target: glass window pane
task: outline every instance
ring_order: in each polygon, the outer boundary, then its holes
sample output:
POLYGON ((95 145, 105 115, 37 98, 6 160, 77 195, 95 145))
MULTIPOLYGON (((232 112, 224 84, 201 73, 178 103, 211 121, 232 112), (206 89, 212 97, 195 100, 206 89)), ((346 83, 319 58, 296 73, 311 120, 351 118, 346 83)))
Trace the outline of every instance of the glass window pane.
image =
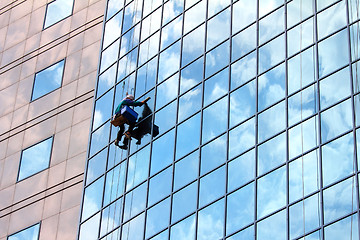
POLYGON ((109 134, 110 124, 109 122, 99 128, 94 132, 92 133, 91 137, 90 156, 92 156, 99 151, 108 144, 109 140, 109 134))
MULTIPOLYGON (((231 51, 232 57, 231 55, 233 61, 243 56, 256 48, 256 41, 257 43, 256 36, 256 24, 254 24, 239 33, 232 38, 232 53, 231 51)), ((237 3, 240 2, 244 2, 242 1, 238 1, 237 3)))
POLYGON ((227 219, 226 230, 227 234, 234 232, 240 229, 253 222, 255 217, 254 210, 254 200, 255 196, 254 191, 254 182, 244 187, 229 195, 227 199, 227 219))
POLYGON ((319 62, 319 76, 320 78, 349 63, 349 59, 348 42, 348 37, 346 29, 328 38, 323 41, 319 42, 318 46, 319 62), (332 57, 336 55, 336 58, 332 57))
MULTIPOLYGON (((204 54, 204 41, 203 39, 205 35, 205 24, 202 24, 202 25, 184 37, 183 40, 182 61, 181 66, 184 66, 195 59, 203 54, 204 54)), ((203 69, 203 65, 201 63, 201 70, 203 69)), ((201 76, 202 78, 202 73, 201 76)))
POLYGON ((254 240, 255 238, 254 226, 251 226, 247 228, 236 234, 231 236, 231 237, 225 239, 228 240, 254 240))
POLYGON ((133 155, 129 158, 127 179, 126 190, 128 190, 134 187, 143 181, 148 177, 149 166, 150 150, 150 146, 146 146, 146 147, 142 149, 138 152, 133 155))
POLYGON ((207 34, 206 49, 209 50, 211 49, 226 39, 229 38, 230 34, 230 8, 228 8, 209 20, 207 23, 207 34))
POLYGON ((259 43, 262 44, 284 31, 284 23, 285 18, 284 7, 282 7, 259 21, 259 43))
POLYGON ((352 66, 352 70, 353 84, 354 93, 356 93, 360 92, 360 83, 359 85, 360 79, 360 61, 355 62, 352 66))
POLYGON ((22 230, 16 233, 9 236, 8 236, 7 240, 26 240, 28 239, 35 240, 39 238, 40 227, 40 223, 37 224, 22 230))
POLYGON ((286 222, 286 210, 284 210, 280 212, 265 219, 258 223, 257 234, 257 240, 265 240, 272 239, 283 240, 287 239, 286 237, 287 233, 286 222))
POLYGON ((118 40, 113 43, 106 49, 101 53, 101 59, 100 72, 102 72, 113 64, 114 64, 118 57, 119 46, 120 40, 118 40))
POLYGON ((224 96, 228 92, 229 88, 229 68, 227 68, 218 73, 205 81, 204 90, 204 106, 208 105, 214 101, 224 96))
POLYGON ((162 136, 154 141, 152 147, 151 169, 151 175, 155 174, 169 165, 173 162, 174 152, 175 136, 175 132, 176 131, 172 130, 171 131, 162 136))
POLYGON ((230 55, 230 46, 229 41, 226 41, 211 51, 206 54, 206 64, 205 77, 209 77, 210 76, 222 68, 228 65, 230 60, 229 53, 230 55))
POLYGON ((171 227, 170 238, 170 240, 195 240, 195 227, 194 229, 195 223, 195 215, 193 215, 171 227))
POLYGON ((327 9, 321 12, 317 15, 318 31, 318 38, 320 39, 334 32, 343 27, 347 25, 346 17, 347 15, 346 10, 346 6, 345 1, 340 1, 338 4, 334 5, 327 9))
POLYGON ((123 225, 121 237, 120 239, 143 240, 144 229, 145 215, 144 213, 143 213, 124 225, 123 225))
POLYGON ((256 110, 256 98, 255 100, 256 94, 256 84, 255 80, 254 80, 249 83, 243 86, 234 92, 233 91, 230 95, 230 127, 232 127, 241 122, 254 115, 256 110))
MULTIPOLYGON (((285 206, 286 202, 286 166, 276 170, 266 175, 258 180, 258 184, 257 195, 258 199, 257 204, 258 213, 257 211, 258 218, 263 217, 279 209, 284 206, 285 206)), ((272 239, 278 239, 277 237, 272 239)))
POLYGON ((72 13, 74 0, 58 0, 50 2, 47 6, 45 16, 44 29, 58 22, 71 15, 72 13))
POLYGON ((354 161, 356 161, 355 156, 354 150, 354 146, 353 133, 350 133, 346 135, 329 143, 322 147, 322 160, 323 178, 323 182, 324 186, 325 186, 341 179, 353 173, 355 169, 355 165, 354 161), (333 168, 336 166, 336 169, 333 168))
POLYGON ((255 142, 255 118, 252 118, 247 121, 229 132, 229 157, 230 159, 244 152, 253 146, 254 146, 255 142))
POLYGON ((199 25, 204 21, 205 21, 206 11, 206 1, 202 1, 184 13, 185 17, 184 22, 184 34, 185 34, 194 28, 199 25))
POLYGON ((297 200, 317 190, 319 190, 320 186, 320 175, 319 170, 320 172, 319 163, 319 150, 317 149, 293 161, 289 165, 289 201, 292 202, 297 200))
POLYGON ((350 178, 341 182, 323 191, 324 211, 324 223, 326 224, 332 221, 352 212, 357 208, 356 193, 355 181, 354 176, 350 178))
POLYGON ((225 167, 222 167, 200 179, 199 203, 200 207, 204 206, 209 203, 219 198, 225 194, 225 180, 226 182, 225 173, 225 167))
MULTIPOLYGON (((138 61, 140 62, 137 64, 141 65, 153 57, 158 53, 159 44, 160 36, 160 31, 159 31, 153 35, 148 39, 142 43, 141 42, 139 56, 138 61)), ((156 65, 154 66, 148 66, 147 69, 151 68, 151 70, 154 69, 156 70, 156 67, 157 61, 155 62, 151 63, 156 65)))
POLYGON ((98 213, 90 219, 81 225, 80 230, 79 236, 79 240, 96 240, 98 239, 98 235, 100 222, 100 213, 98 213))
POLYGON ((177 97, 178 93, 179 78, 179 74, 177 73, 159 85, 158 85, 157 89, 156 102, 156 109, 159 109, 169 102, 173 100, 177 97))
POLYGON ((167 198, 167 199, 161 202, 147 211, 146 228, 145 237, 146 239, 152 236, 167 227, 169 223, 170 213, 170 198, 167 198))
MULTIPOLYGON (((133 1, 125 7, 123 25, 123 33, 130 29, 132 27, 136 25, 139 21, 141 17, 142 8, 143 4, 143 1, 133 1)), ((127 3, 128 2, 124 3, 127 4, 127 3)))
MULTIPOLYGON (((140 23, 132 28, 124 34, 123 34, 121 38, 121 42, 120 47, 121 45, 120 53, 119 57, 121 58, 125 55, 137 45, 139 44, 139 39, 140 27, 140 23)), ((134 58, 130 57, 128 58, 134 61, 134 58)), ((156 46, 156 49, 158 49, 158 44, 154 46, 156 46)))
POLYGON ((174 101, 159 111, 155 113, 155 119, 156 125, 160 126, 161 128, 160 127, 161 132, 165 132, 171 128, 175 126, 176 122, 176 114, 177 106, 176 101, 174 101))
POLYGON ((322 142, 325 142, 352 128, 352 111, 351 100, 346 101, 341 103, 321 113, 321 132, 322 142))
POLYGON ((319 194, 316 194, 290 207, 289 213, 290 217, 290 238, 293 239, 297 238, 302 235, 319 227, 320 227, 320 213, 321 209, 320 202, 320 198, 319 194))
POLYGON ((204 143, 217 136, 223 132, 226 131, 228 120, 228 99, 229 98, 225 97, 224 98, 215 103, 207 108, 203 111, 203 124, 202 139, 202 143, 204 143))
POLYGON ((286 161, 286 134, 284 133, 262 144, 258 147, 258 175, 261 175, 265 173, 278 166, 286 161))
POLYGON ((113 87, 114 84, 116 79, 116 64, 113 65, 113 66, 104 72, 100 75, 98 80, 96 97, 98 98, 100 96, 112 87, 113 87))
POLYGON ((49 167, 52 150, 53 142, 53 137, 51 137, 38 143, 22 151, 21 155, 19 171, 17 181, 20 181, 33 175, 49 167))
POLYGON ((145 182, 130 192, 126 194, 125 199, 124 216, 124 220, 122 221, 126 221, 131 218, 135 216, 145 209, 146 205, 146 201, 145 200, 147 196, 147 182, 145 182))
MULTIPOLYGON (((357 60, 360 58, 360 49, 359 45, 360 37, 360 23, 358 22, 350 26, 350 33, 351 49, 352 61, 357 60)), ((355 63, 356 67, 360 63, 355 63)), ((359 13, 358 16, 360 15, 359 13)), ((353 0, 349 0, 351 1, 353 0)))
MULTIPOLYGON (((313 18, 310 18, 310 19, 304 22, 288 31, 287 39, 288 49, 288 55, 290 56, 302 50, 310 45, 314 42, 314 35, 313 37, 314 32, 314 28, 313 24, 314 22, 313 18)), ((301 63, 306 64, 304 61, 301 63)))
POLYGON ((351 90, 350 75, 349 68, 346 68, 342 70, 333 74, 326 78, 320 81, 320 103, 321 109, 322 109, 326 108, 339 101, 351 95, 351 90))
POLYGON ((123 7, 124 1, 114 0, 109 0, 108 3, 106 16, 106 20, 107 20, 111 17, 123 7))
POLYGON ((265 15, 278 7, 283 4, 284 1, 282 0, 259 0, 259 17, 261 17, 265 15))
POLYGON ((157 61, 157 56, 150 61, 141 67, 137 70, 137 75, 135 92, 135 96, 140 96, 154 87, 156 82, 157 61))
POLYGON ((221 238, 223 237, 224 233, 224 201, 223 199, 207 207, 199 212, 198 217, 198 226, 197 230, 198 230, 197 240, 222 239, 221 238))
POLYGON ((122 211, 123 199, 121 198, 109 206, 105 208, 102 212, 101 222, 100 235, 101 236, 105 235, 106 234, 119 226, 121 222, 122 218, 122 211))
POLYGON ((184 122, 178 126, 176 145, 176 159, 178 159, 190 152, 199 146, 200 142, 200 117, 201 117, 200 113, 199 113, 184 122), (189 139, 189 137, 190 132, 191 133, 191 137, 189 139))
MULTIPOLYGON (((118 69, 117 82, 121 81, 122 80, 127 76, 134 71, 135 71, 138 58, 137 59, 138 51, 138 47, 137 47, 131 51, 121 58, 118 62, 118 69)), ((135 74, 133 74, 133 76, 129 79, 125 79, 127 82, 128 86, 132 86, 130 87, 132 88, 128 87, 125 89, 134 88, 135 82, 135 74), (130 83, 131 81, 131 85, 129 85, 130 83)), ((117 59, 117 55, 113 55, 108 58, 113 60, 117 59)))
POLYGON ((248 81, 256 76, 256 65, 257 61, 256 60, 256 56, 255 52, 253 52, 235 63, 231 65, 231 89, 234 89, 239 86, 248 81))
POLYGON ((102 203, 102 198, 104 186, 104 177, 102 177, 84 189, 84 197, 82 209, 82 216, 81 221, 83 221, 101 209, 102 203))
POLYGON ((87 185, 89 183, 104 173, 106 167, 107 153, 107 148, 106 148, 103 150, 88 161, 87 172, 86 177, 86 181, 87 185))
POLYGON ((325 239, 328 240, 346 239, 359 240, 359 236, 358 231, 359 231, 358 226, 358 215, 353 215, 349 217, 348 217, 333 224, 325 228, 325 239))
POLYGON ((265 140, 279 132, 285 129, 286 120, 285 111, 285 102, 283 101, 267 110, 261 113, 258 118, 258 128, 259 142, 265 140))
POLYGON ((180 16, 164 27, 162 28, 161 41, 161 50, 167 47, 171 44, 181 38, 182 31, 183 15, 180 15, 180 16))
POLYGON ((104 199, 104 204, 102 205, 106 205, 113 201, 119 197, 124 193, 125 176, 126 170, 126 162, 123 162, 117 166, 106 174, 105 188, 104 199))
POLYGON ((194 86, 202 81, 203 77, 203 68, 204 60, 203 58, 199 58, 199 59, 195 61, 189 65, 181 71, 180 86, 180 93, 183 93, 194 86))
POLYGON ((172 167, 170 167, 150 179, 149 187, 148 206, 151 206, 165 197, 170 194, 172 185, 172 167))
POLYGON ((269 71, 262 75, 258 79, 258 107, 260 111, 280 100, 285 97, 285 64, 282 64, 277 67, 269 71))
POLYGON ((95 108, 93 120, 93 126, 92 128, 93 130, 97 128, 110 118, 112 115, 112 104, 114 96, 114 93, 113 88, 112 90, 108 92, 103 96, 95 101, 95 108))
POLYGON ((34 81, 32 94, 31 101, 33 101, 61 87, 62 83, 63 75, 64 70, 65 60, 61 60, 60 62, 56 63, 49 67, 35 74, 35 78, 34 81))
POLYGON ((233 12, 232 16, 233 18, 232 22, 233 22, 232 28, 232 33, 235 33, 240 30, 254 22, 256 20, 257 12, 257 6, 256 1, 250 0, 240 0, 242 1, 237 1, 233 6, 233 12))
MULTIPOLYGON (((178 118, 178 122, 180 122, 187 118, 191 115, 200 110, 202 103, 202 85, 199 85, 191 90, 187 92, 187 93, 180 97, 179 102, 178 118)), ((172 113, 174 114, 176 110, 172 113)))
POLYGON ((103 48, 104 50, 107 46, 118 38, 120 37, 121 31, 122 21, 123 15, 123 11, 121 11, 115 15, 112 19, 105 23, 104 34, 103 44, 103 48))
POLYGON ((265 71, 279 63, 285 59, 285 43, 284 34, 282 34, 282 35, 276 38, 259 48, 259 72, 261 73, 265 71))
POLYGON ((227 135, 225 134, 206 145, 201 148, 201 170, 200 174, 202 175, 212 170, 222 164, 225 163, 226 159, 227 151, 227 143, 226 145, 227 139, 227 135))
POLYGON ((176 193, 173 196, 172 213, 171 222, 174 223, 178 221, 182 218, 196 211, 197 205, 197 196, 198 184, 199 183, 195 182, 190 185, 176 193))
POLYGON ((255 152, 256 151, 252 150, 248 152, 229 162, 228 167, 228 191, 230 192, 254 179, 255 175, 255 152))
POLYGON ((174 181, 174 190, 176 190, 184 186, 197 178, 198 174, 199 164, 199 153, 200 152, 196 151, 175 164, 174 181))
POLYGON ((317 9, 318 11, 323 9, 337 1, 338 0, 316 0, 317 9))
POLYGON ((313 9, 313 0, 294 0, 292 1, 287 3, 287 23, 288 27, 291 27, 313 14, 314 10, 313 9))
POLYGON ((141 42, 160 28, 161 20, 161 13, 162 9, 160 8, 158 8, 158 9, 151 13, 150 16, 146 16, 142 21, 141 32, 141 42))

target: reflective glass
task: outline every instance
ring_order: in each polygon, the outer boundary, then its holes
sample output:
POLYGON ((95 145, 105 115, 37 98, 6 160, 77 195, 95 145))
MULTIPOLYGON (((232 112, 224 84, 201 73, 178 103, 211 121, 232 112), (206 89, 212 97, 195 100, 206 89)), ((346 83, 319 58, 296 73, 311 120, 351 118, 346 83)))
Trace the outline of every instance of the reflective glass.
MULTIPOLYGON (((137 64, 141 65, 153 57, 158 53, 159 44, 160 36, 160 31, 158 31, 140 45, 139 59, 139 63, 137 64)), ((157 61, 152 61, 152 65, 149 65, 149 63, 146 64, 147 71, 151 72, 152 71, 156 71, 156 69, 157 61)))
MULTIPOLYGON (((350 35, 351 49, 352 61, 357 60, 360 58, 360 49, 359 45, 360 37, 360 23, 358 22, 350 26, 350 35)), ((360 63, 356 63, 355 66, 358 67, 356 66, 360 63)), ((353 0, 349 0, 351 1, 353 0)))
POLYGON ((202 175, 212 170, 222 164, 225 163, 227 154, 227 135, 225 134, 206 145, 201 148, 201 169, 200 174, 202 175))
MULTIPOLYGON (((203 54, 204 54, 204 41, 203 39, 205 35, 205 24, 203 24, 190 33, 188 35, 184 36, 183 41, 182 60, 181 65, 184 66, 203 54)), ((201 65, 201 70, 203 69, 203 65, 201 65)), ((201 76, 202 78, 202 73, 201 76)))
POLYGON ((257 64, 256 57, 256 53, 254 52, 250 54, 231 65, 231 89, 234 89, 239 86, 248 81, 256 76, 256 62, 257 64))
POLYGON ((229 157, 230 159, 242 153, 252 147, 255 143, 255 118, 252 118, 247 121, 229 132, 229 157))
POLYGON ((294 161, 289 164, 289 201, 292 202, 297 200, 315 191, 320 189, 320 175, 319 150, 317 149, 305 155, 300 157, 294 161))
POLYGON ((143 1, 132 1, 130 4, 125 7, 123 25, 123 33, 130 29, 131 27, 136 25, 139 21, 141 17, 141 13, 142 9, 143 1))
POLYGON ((106 20, 107 20, 111 17, 123 7, 124 1, 116 0, 108 0, 107 11, 106 16, 106 20))
POLYGON ((340 1, 338 4, 334 5, 327 9, 321 12, 317 15, 317 20, 318 26, 317 30, 319 40, 320 39, 336 31, 345 26, 346 26, 347 22, 346 17, 346 6, 345 1, 340 1))
POLYGON ((143 240, 144 229, 145 215, 144 213, 140 215, 133 219, 129 222, 123 225, 121 237, 120 239, 143 240))
POLYGON ((119 197, 124 193, 125 178, 126 168, 126 162, 123 162, 117 166, 106 174, 105 188, 104 197, 104 204, 102 205, 106 205, 113 201, 119 197))
MULTIPOLYGON (((260 218, 265 216, 279 209, 284 206, 285 206, 286 202, 286 166, 276 170, 262 177, 258 180, 257 197, 258 197, 257 206, 257 217, 260 218)), ((272 239, 278 239, 277 237, 272 239)))
POLYGON ((100 222, 100 213, 98 213, 90 219, 81 225, 79 235, 79 240, 96 240, 98 239, 98 235, 100 222))
POLYGON ((232 127, 241 122, 254 115, 256 110, 256 89, 255 80, 254 80, 249 83, 243 86, 234 92, 233 91, 230 95, 230 127, 232 127))
POLYGON ((338 0, 316 0, 317 9, 318 11, 323 9, 329 6, 338 0))
POLYGON ((63 74, 64 70, 65 60, 61 60, 60 62, 54 64, 35 74, 31 99, 31 101, 33 101, 47 94, 56 89, 60 88, 62 84, 63 74))
POLYGON ((152 175, 156 173, 169 165, 173 162, 174 153, 175 135, 175 131, 173 130, 160 137, 154 141, 152 147, 151 169, 150 175, 151 174, 152 175))
POLYGON ((195 212, 197 207, 197 196, 198 184, 199 183, 195 182, 183 189, 173 195, 172 204, 172 211, 171 222, 174 223, 185 217, 193 212, 195 212))
POLYGON ((287 3, 287 26, 290 27, 312 15, 314 11, 313 8, 313 0, 294 0, 287 3))
POLYGON ((183 159, 175 163, 174 180, 174 190, 176 190, 184 186, 197 178, 198 174, 199 164, 199 153, 200 152, 196 151, 183 159))
POLYGON ((224 96, 228 92, 229 88, 229 68, 227 68, 218 73, 205 81, 204 86, 204 106, 208 105, 214 101, 224 96))
POLYGON ((45 16, 44 29, 58 22, 71 15, 72 13, 73 8, 74 0, 57 0, 50 2, 47 6, 45 16))
POLYGON ((169 234, 167 229, 164 231, 163 231, 155 236, 149 239, 152 240, 168 240, 168 236, 169 234))
POLYGON ((259 17, 261 17, 267 14, 278 7, 283 4, 283 0, 259 0, 259 17))
POLYGON ((258 175, 261 175, 265 173, 278 166, 286 161, 286 134, 284 133, 262 144, 258 147, 258 175))
POLYGON ((232 48, 231 55, 232 61, 244 56, 244 55, 253 50, 256 48, 256 24, 254 24, 249 27, 232 37, 232 48))
POLYGON ((151 206, 165 197, 170 194, 172 185, 172 167, 169 167, 163 171, 152 178, 150 180, 148 192, 148 206, 151 206))
POLYGON ((228 238, 225 239, 227 240, 254 240, 255 238, 254 226, 251 226, 247 228, 234 235, 228 238))
POLYGON ((137 75, 135 93, 136 96, 140 96, 144 94, 147 91, 155 86, 156 81, 157 61, 157 57, 155 57, 147 63, 137 70, 137 75))
POLYGON ((199 59, 195 61, 189 65, 181 71, 180 86, 180 93, 183 93, 197 84, 202 81, 203 77, 203 66, 204 62, 203 58, 199 58, 199 59))
POLYGON ((323 182, 324 186, 332 183, 352 174, 355 170, 355 163, 356 159, 355 158, 354 147, 353 132, 346 135, 329 143, 322 147, 322 160, 323 178, 323 182), (333 167, 336 166, 336 168, 333 167))
POLYGON ((320 213, 321 209, 320 202, 320 198, 319 194, 316 194, 294 205, 289 208, 290 224, 290 239, 294 239, 300 236, 317 228, 321 226, 320 217, 320 213))
MULTIPOLYGON (((137 47, 131 51, 121 58, 118 63, 118 69, 117 82, 121 81, 125 77, 134 71, 135 71, 137 62, 138 49, 137 47)), ((135 81, 135 75, 134 75, 131 80, 133 82, 130 84, 131 83, 127 83, 134 87, 135 81)), ((127 81, 129 82, 128 78, 127 81)))
POLYGON ((197 240, 222 239, 221 238, 223 237, 224 229, 224 199, 223 199, 209 206, 202 210, 198 213, 198 221, 197 232, 198 230, 197 240))
POLYGON ((356 93, 360 92, 360 85, 359 83, 360 79, 359 75, 360 77, 360 61, 355 62, 352 66, 352 70, 353 84, 354 93, 356 93))
POLYGON ((352 128, 352 111, 351 100, 346 101, 341 103, 321 113, 321 133, 322 131, 321 137, 322 142, 325 142, 352 128))
MULTIPOLYGON (((163 24, 163 26, 170 21, 183 12, 184 2, 184 0, 177 0, 173 1, 167 1, 165 4, 164 2, 163 21, 162 26, 163 24)), ((160 6, 162 2, 161 0, 157 0, 157 3, 158 1, 160 6)))
POLYGON ((171 77, 159 85, 157 86, 156 103, 156 110, 160 109, 162 107, 176 98, 178 93, 179 81, 179 74, 176 74, 171 77))
POLYGON ((271 216, 265 219, 258 223, 257 232, 257 240, 266 240, 270 239, 285 240, 287 235, 286 214, 286 210, 284 210, 271 216))
POLYGON ((100 71, 102 72, 112 65, 113 64, 114 64, 118 57, 119 46, 120 40, 118 40, 113 43, 105 50, 102 52, 101 59, 101 64, 100 71))
MULTIPOLYGON (((287 37, 288 51, 288 55, 290 56, 302 50, 310 45, 314 42, 314 25, 313 27, 314 20, 315 19, 311 18, 306 21, 288 31, 287 37)), ((302 64, 309 64, 304 61, 303 60, 302 64)))
POLYGON ((359 12, 359 4, 358 0, 348 0, 349 8, 349 14, 350 22, 356 21, 360 17, 359 12))
POLYGON ((84 189, 84 197, 82 209, 82 216, 81 221, 85 220, 95 213, 101 209, 102 203, 102 198, 104 186, 104 177, 102 177, 84 189))
POLYGON ((255 199, 254 188, 255 190, 254 182, 244 187, 229 195, 227 199, 227 209, 226 230, 227 234, 232 233, 240 229, 253 222, 255 217, 254 210, 255 199))
POLYGON ((276 38, 259 48, 259 72, 263 72, 274 66, 284 60, 285 56, 285 53, 284 34, 283 34, 276 38))
POLYGON ((159 66, 158 81, 161 82, 165 79, 167 78, 177 71, 178 71, 180 64, 180 41, 179 41, 168 48, 160 54, 159 66))
POLYGON ((92 128, 93 130, 97 128, 103 124, 103 123, 111 118, 113 109, 112 108, 112 102, 114 97, 114 93, 113 89, 112 89, 100 98, 96 100, 93 120, 93 124, 92 128))
POLYGON ((267 110, 261 113, 258 118, 258 132, 259 140, 260 142, 267 139, 272 136, 284 129, 285 129, 286 120, 285 111, 285 102, 283 101, 274 106, 267 110))
POLYGON ((352 177, 335 185, 323 191, 324 217, 324 224, 328 223, 345 215, 353 212, 357 208, 356 193, 355 181, 354 177, 352 177))
POLYGON ((232 17, 233 17, 232 22, 232 33, 235 33, 254 22, 255 22, 257 14, 257 6, 256 1, 250 0, 241 0, 234 3, 232 17))
POLYGON ((185 34, 190 31, 194 28, 199 25, 203 22, 205 21, 206 11, 206 1, 201 1, 201 2, 197 4, 193 7, 188 10, 184 13, 184 34, 185 34))
POLYGON ((228 167, 228 191, 232 191, 241 186, 254 179, 255 175, 255 152, 256 151, 252 150, 248 152, 229 162, 228 167))
POLYGON ((262 44, 284 31, 284 15, 285 15, 284 11, 285 7, 282 7, 259 21, 259 44, 262 44))
POLYGON ((53 137, 44 140, 22 151, 21 154, 19 170, 18 174, 17 181, 20 181, 33 175, 44 170, 49 167, 50 163, 51 156, 53 143, 53 137))
POLYGON ((130 192, 126 194, 125 199, 124 217, 124 221, 126 221, 131 218, 135 216, 145 209, 146 205, 146 201, 145 201, 147 194, 147 183, 145 182, 130 192))
POLYGON ((98 79, 97 90, 96 97, 98 97, 100 96, 114 85, 116 78, 116 64, 114 64, 114 65, 101 74, 98 79))
POLYGON ((178 223, 171 227, 170 238, 170 240, 195 240, 195 214, 178 223))
POLYGON ((103 174, 106 168, 107 152, 107 148, 106 148, 103 150, 88 161, 87 172, 86 177, 86 181, 87 185, 89 183, 98 177, 102 174, 103 174))
POLYGON ((200 117, 201 117, 200 113, 199 113, 184 122, 178 126, 176 140, 177 145, 176 146, 176 159, 178 159, 198 147, 200 143, 200 117), (189 137, 190 132, 191 133, 191 137, 189 139, 189 137))
POLYGON ((161 132, 165 132, 171 128, 175 126, 176 121, 176 117, 177 103, 178 102, 174 101, 173 102, 169 104, 163 108, 159 111, 155 113, 155 119, 156 125, 158 125, 161 132))
POLYGON ((226 186, 225 184, 226 180, 225 173, 225 167, 223 166, 200 179, 199 201, 199 206, 202 207, 219 198, 225 194, 225 190, 226 186))
POLYGON ((206 54, 206 60, 205 77, 209 77, 210 76, 222 68, 228 65, 230 60, 229 54, 230 46, 229 41, 226 41, 211 51, 206 54))
MULTIPOLYGON (((120 53, 119 57, 121 58, 122 57, 135 47, 139 42, 140 24, 138 24, 132 28, 124 34, 122 35, 121 40, 121 46, 120 53)), ((159 45, 157 44, 154 45, 157 46, 159 45)), ((156 47, 157 50, 158 47, 156 47)), ((142 57, 141 61, 143 59, 142 57)))
POLYGON ((229 8, 207 21, 207 34, 206 45, 206 49, 209 50, 228 38, 229 38, 230 34, 230 8, 229 8))
POLYGON ((134 187, 143 181, 148 177, 149 166, 150 150, 150 146, 146 146, 146 147, 142 149, 133 155, 129 158, 126 188, 128 190, 134 187))
POLYGON ((170 198, 166 199, 155 206, 151 208, 147 211, 146 228, 145 237, 146 239, 151 236, 152 236, 167 227, 169 223, 170 213, 170 198))
POLYGON ((39 237, 40 227, 40 223, 37 224, 22 230, 16 233, 9 236, 8 236, 7 240, 37 240, 39 237))
POLYGON ((348 37, 346 29, 328 38, 323 41, 319 42, 318 46, 319 62, 319 76, 322 77, 343 66, 348 64, 349 58, 348 41, 348 37), (332 57, 336 55, 336 58, 332 57))
POLYGON ((178 122, 180 122, 187 118, 191 115, 200 110, 202 103, 202 85, 200 85, 192 89, 182 96, 180 97, 179 102, 178 118, 178 122))
MULTIPOLYGON (((318 137, 318 130, 319 128, 318 123, 318 119, 316 116, 303 122, 293 128, 292 127, 289 131, 289 157, 290 159, 302 154, 315 147, 319 144, 318 137)), ((285 150, 284 153, 286 152, 285 150)))
POLYGON ((204 143, 217 136, 223 132, 226 131, 228 120, 227 121, 228 111, 228 99, 229 98, 225 97, 224 98, 218 101, 204 110, 203 113, 202 139, 202 143, 204 143))
POLYGON ((103 210, 101 219, 100 236, 102 236, 106 234, 119 226, 121 222, 122 218, 122 211, 123 199, 121 198, 103 210))
POLYGON ((122 21, 123 15, 123 11, 120 11, 120 12, 115 15, 117 16, 115 16, 105 23, 104 34, 103 44, 103 48, 104 50, 107 46, 118 38, 120 37, 121 31, 122 21))
POLYGON ((180 39, 182 32, 183 14, 175 19, 170 23, 169 24, 162 28, 161 39, 161 50, 167 47, 171 44, 179 39, 180 39))
POLYGON ((91 137, 90 156, 92 156, 103 148, 108 144, 109 140, 109 134, 110 124, 109 122, 99 128, 94 132, 92 133, 91 137))
POLYGON ((142 41, 151 35, 160 28, 161 20, 161 8, 159 8, 153 12, 142 20, 141 33, 141 41, 142 41))
POLYGON ((333 224, 325 228, 324 232, 325 236, 325 239, 329 240, 346 239, 359 240, 359 235, 358 230, 359 232, 358 223, 358 215, 353 215, 349 217, 348 217, 333 224))
POLYGON ((143 16, 147 16, 149 13, 153 11, 162 4, 162 1, 160 0, 144 0, 144 3, 143 16))
POLYGON ((230 5, 231 1, 229 0, 224 0, 220 1, 216 0, 208 0, 208 17, 209 17, 215 14, 223 9, 229 5, 230 5))
POLYGON ((289 94, 290 94, 310 84, 311 83, 316 81, 316 77, 315 72, 316 68, 315 59, 315 53, 314 55, 315 48, 310 48, 305 51, 288 60, 288 90, 289 94))
POLYGON ((321 109, 322 109, 326 108, 339 101, 345 98, 346 97, 350 96, 351 92, 351 86, 349 68, 345 68, 340 71, 335 73, 324 79, 320 81, 320 103, 321 109))
POLYGON ((285 64, 282 64, 277 67, 269 71, 262 75, 258 79, 258 110, 260 111, 280 100, 285 97, 285 64))

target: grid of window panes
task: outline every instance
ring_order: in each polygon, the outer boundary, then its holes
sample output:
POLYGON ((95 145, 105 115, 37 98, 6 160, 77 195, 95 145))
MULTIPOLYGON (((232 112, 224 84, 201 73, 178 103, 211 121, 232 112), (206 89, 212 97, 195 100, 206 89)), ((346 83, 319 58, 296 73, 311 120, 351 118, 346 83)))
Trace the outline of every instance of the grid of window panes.
POLYGON ((353 0, 145 0, 108 0, 93 119, 79 235, 79 239, 171 239, 359 239, 359 188, 357 151, 360 143, 359 46, 359 0, 353 0), (114 109, 124 97, 127 92, 134 94, 136 99, 150 97, 149 106, 153 110, 152 121, 160 127, 160 134, 154 138, 147 136, 138 147, 132 141, 129 152, 114 147, 117 129, 111 126, 110 119, 114 109))

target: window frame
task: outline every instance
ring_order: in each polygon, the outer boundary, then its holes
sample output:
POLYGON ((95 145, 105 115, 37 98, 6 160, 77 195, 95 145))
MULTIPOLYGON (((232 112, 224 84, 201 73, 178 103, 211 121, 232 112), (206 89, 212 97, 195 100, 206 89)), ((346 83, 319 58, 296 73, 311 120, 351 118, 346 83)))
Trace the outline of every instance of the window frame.
POLYGON ((18 231, 7 236, 6 239, 7 240, 12 240, 10 239, 9 238, 19 233, 28 229, 37 226, 35 225, 39 225, 39 229, 37 234, 37 238, 36 239, 38 240, 40 236, 41 225, 41 221, 39 222, 38 222, 32 225, 18 231))
POLYGON ((46 20, 48 12, 48 6, 57 1, 58 0, 53 0, 46 4, 45 14, 44 17, 42 30, 44 30, 56 24, 69 17, 73 15, 74 10, 74 6, 75 0, 72 0, 72 7, 70 15, 67 16, 47 26, 45 26, 46 22, 46 20))

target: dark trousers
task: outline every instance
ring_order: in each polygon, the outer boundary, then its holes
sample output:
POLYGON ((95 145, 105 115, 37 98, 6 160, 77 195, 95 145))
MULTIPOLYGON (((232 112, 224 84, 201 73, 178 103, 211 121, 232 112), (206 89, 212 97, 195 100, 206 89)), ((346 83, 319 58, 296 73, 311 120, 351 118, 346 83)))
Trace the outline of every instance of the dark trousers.
MULTIPOLYGON (((124 134, 125 128, 124 124, 122 124, 119 126, 120 128, 117 134, 117 139, 119 143, 121 140, 122 135, 124 134)), ((131 135, 133 128, 136 126, 134 125, 136 124, 132 123, 130 124, 129 125, 128 130, 130 133, 131 135)), ((128 144, 128 140, 130 140, 126 137, 124 137, 123 144, 126 145, 128 144)))

